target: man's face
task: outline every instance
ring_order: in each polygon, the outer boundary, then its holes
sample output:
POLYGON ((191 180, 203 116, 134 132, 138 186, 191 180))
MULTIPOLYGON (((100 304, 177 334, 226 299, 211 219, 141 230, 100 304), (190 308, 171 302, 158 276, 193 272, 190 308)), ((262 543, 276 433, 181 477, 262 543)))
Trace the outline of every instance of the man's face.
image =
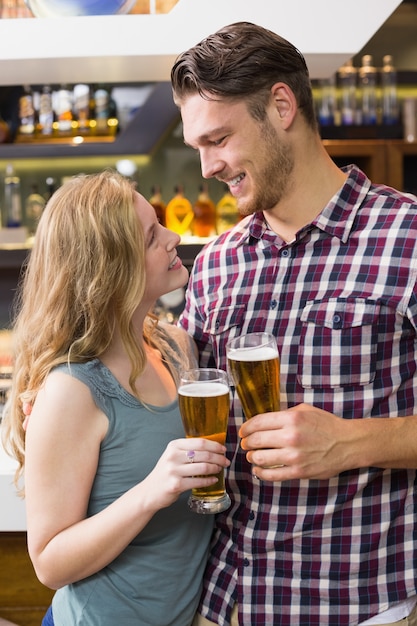
POLYGON ((227 183, 232 194, 236 197, 239 210, 242 215, 248 215, 258 211, 267 211, 273 209, 284 196, 293 167, 293 159, 291 147, 285 140, 285 135, 279 133, 279 125, 274 125, 275 116, 278 115, 272 101, 267 109, 265 120, 260 122, 251 116, 244 101, 208 100, 196 94, 186 98, 181 104, 185 143, 198 151, 201 162, 202 175, 206 178, 215 178, 222 182, 227 183))

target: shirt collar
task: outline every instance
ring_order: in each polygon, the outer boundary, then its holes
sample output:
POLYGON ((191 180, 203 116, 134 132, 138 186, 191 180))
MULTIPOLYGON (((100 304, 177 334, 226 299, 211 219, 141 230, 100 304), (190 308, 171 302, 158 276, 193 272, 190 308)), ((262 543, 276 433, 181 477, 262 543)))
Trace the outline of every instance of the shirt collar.
MULTIPOLYGON (((327 233, 338 238, 343 242, 347 241, 357 213, 371 186, 371 182, 361 170, 355 164, 340 168, 348 174, 348 176, 342 188, 335 194, 317 217, 312 222, 301 229, 296 236, 296 240, 314 226, 327 233)), ((238 235, 234 242, 237 247, 252 238, 259 240, 269 236, 271 232, 266 222, 262 212, 258 212, 240 221, 236 228, 238 235)), ((275 242, 278 235, 274 234, 275 242)))
POLYGON ((358 211, 368 193, 371 186, 371 182, 361 170, 356 165, 350 165, 340 169, 346 172, 348 176, 342 188, 338 191, 324 208, 322 212, 312 221, 312 224, 330 235, 338 238, 345 244, 348 238, 358 211))

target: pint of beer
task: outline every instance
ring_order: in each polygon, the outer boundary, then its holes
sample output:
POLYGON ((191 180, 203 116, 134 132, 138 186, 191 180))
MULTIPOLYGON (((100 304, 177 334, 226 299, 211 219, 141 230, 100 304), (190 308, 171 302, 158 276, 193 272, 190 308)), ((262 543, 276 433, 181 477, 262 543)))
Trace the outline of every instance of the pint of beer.
POLYGON ((228 368, 247 419, 257 414, 280 410, 280 395, 279 380, 280 370, 278 350, 275 338, 268 333, 252 333, 235 338, 228 343, 227 350, 228 368))
MULTIPOLYGON (((186 437, 201 437, 214 440, 224 445, 226 438, 226 433, 229 414, 230 400, 228 381, 226 372, 212 368, 197 368, 183 374, 178 392, 180 409, 186 437)), ((217 513, 229 507, 231 503, 230 499, 225 490, 224 475, 224 469, 217 476, 218 482, 207 487, 193 488, 189 501, 189 506, 195 512, 204 514, 211 513, 217 513)))

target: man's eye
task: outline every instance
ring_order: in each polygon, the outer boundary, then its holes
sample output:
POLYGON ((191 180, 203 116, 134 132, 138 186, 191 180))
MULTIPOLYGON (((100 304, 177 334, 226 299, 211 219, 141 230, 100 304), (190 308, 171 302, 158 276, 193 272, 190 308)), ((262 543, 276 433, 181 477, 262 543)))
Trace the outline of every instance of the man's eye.
POLYGON ((221 145, 226 138, 225 136, 217 140, 214 140, 213 143, 216 147, 217 146, 221 145))

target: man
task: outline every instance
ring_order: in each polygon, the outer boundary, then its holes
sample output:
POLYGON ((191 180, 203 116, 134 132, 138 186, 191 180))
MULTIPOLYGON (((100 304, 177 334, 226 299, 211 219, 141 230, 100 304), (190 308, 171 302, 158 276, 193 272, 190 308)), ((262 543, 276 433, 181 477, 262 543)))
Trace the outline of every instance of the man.
POLYGON ((417 321, 417 204, 409 197, 385 186, 372 184, 356 166, 339 169, 324 150, 317 128, 308 70, 302 56, 294 46, 268 30, 247 22, 225 27, 179 56, 171 72, 174 98, 181 111, 185 142, 200 153, 202 174, 228 184, 245 219, 206 247, 196 259, 180 324, 196 339, 203 364, 226 368, 226 344, 229 339, 248 332, 266 331, 275 334, 281 358, 281 412, 259 415, 244 423, 240 402, 234 396, 228 438, 230 466, 227 488, 232 500, 232 508, 218 516, 205 578, 205 587, 196 624, 259 626, 335 626, 383 624, 417 624, 416 593, 417 564, 416 523, 417 414, 416 331, 417 321))

